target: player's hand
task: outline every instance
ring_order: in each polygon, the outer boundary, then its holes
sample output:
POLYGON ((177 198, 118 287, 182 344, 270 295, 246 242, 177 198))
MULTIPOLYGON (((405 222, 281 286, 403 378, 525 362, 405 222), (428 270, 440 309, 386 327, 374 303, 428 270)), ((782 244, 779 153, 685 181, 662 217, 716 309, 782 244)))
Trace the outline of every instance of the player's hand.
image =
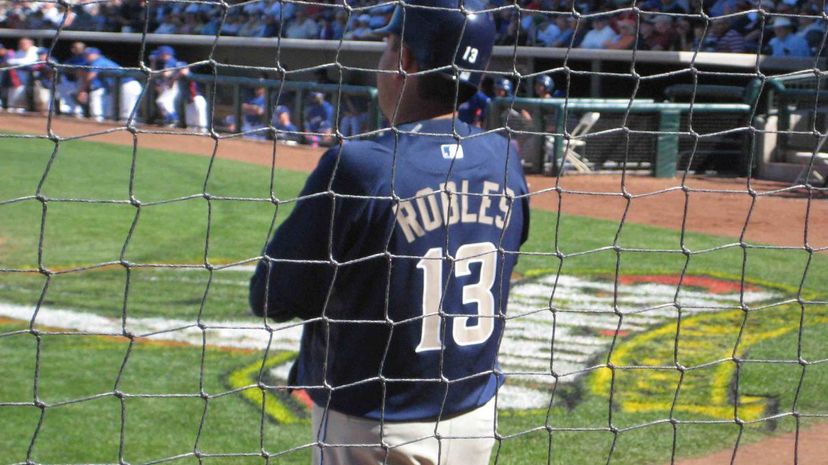
POLYGON ((75 98, 79 104, 84 104, 88 103, 88 92, 84 91, 80 91, 76 94, 75 98))

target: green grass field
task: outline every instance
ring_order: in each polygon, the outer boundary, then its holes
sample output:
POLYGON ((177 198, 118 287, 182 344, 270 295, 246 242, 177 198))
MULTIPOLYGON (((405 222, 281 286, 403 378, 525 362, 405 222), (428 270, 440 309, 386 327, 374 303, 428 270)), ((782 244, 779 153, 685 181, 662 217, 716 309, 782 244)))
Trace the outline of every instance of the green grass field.
MULTIPOLYGON (((50 277, 34 272, 0 272, 0 303, 61 308, 112 317, 153 318, 258 321, 247 313, 245 278, 235 271, 183 271, 144 265, 218 265, 249 261, 262 249, 273 224, 286 217, 306 175, 279 169, 272 184, 268 168, 199 157, 141 149, 133 160, 131 147, 77 141, 65 142, 49 164, 54 147, 49 141, 7 139, 0 143, 0 269, 36 271, 40 265, 54 271, 91 268, 50 277), (46 203, 33 198, 41 181, 46 203), (272 191, 282 202, 278 208, 268 200, 272 191), (129 203, 130 195, 141 202, 140 209, 129 203), (133 265, 128 270, 117 263, 123 260, 133 265)), ((0 319, 0 465, 33 461, 40 463, 148 463, 185 454, 174 461, 198 463, 194 449, 209 463, 262 463, 261 451, 289 451, 270 460, 279 463, 307 463, 311 437, 306 423, 276 424, 244 395, 259 396, 257 387, 237 391, 228 380, 235 370, 261 361, 263 353, 171 344, 130 343, 124 338, 70 335, 32 335, 24 322, 0 319), (43 411, 31 404, 36 397, 50 406, 43 411), (128 394, 123 400, 111 394, 115 389, 128 394), (207 402, 198 393, 209 393, 207 402)), ((828 258, 803 251, 738 247, 733 239, 694 234, 684 237, 690 260, 682 253, 679 232, 652 227, 606 221, 533 210, 531 238, 522 251, 547 253, 522 256, 518 271, 530 275, 549 270, 575 275, 612 274, 617 266, 621 274, 678 274, 685 266, 689 274, 733 276, 773 288, 788 303, 745 314, 736 310, 688 318, 679 349, 687 366, 730 357, 736 345, 738 356, 754 361, 740 367, 738 386, 748 412, 749 401, 763 402, 763 411, 828 414, 828 362, 809 365, 805 370, 795 362, 799 356, 810 362, 828 360, 828 307, 807 303, 804 313, 795 301, 798 295, 808 301, 825 300, 824 283, 828 282, 828 258), (764 359, 790 363, 763 363, 764 359)), ((606 462, 611 449, 613 464, 669 463, 674 435, 667 408, 674 396, 678 371, 628 370, 619 372, 615 381, 616 404, 644 399, 657 407, 646 409, 609 407, 608 369, 599 369, 563 389, 548 417, 546 411, 506 412, 501 419, 498 463, 546 463, 551 450, 552 463, 581 464, 606 462), (619 434, 607 432, 610 414, 619 434)), ((674 415, 682 420, 723 420, 718 424, 678 424, 675 449, 679 456, 694 456, 733 445, 740 428, 720 412, 686 410, 674 415)), ((621 339, 614 356, 618 364, 660 366, 672 364, 676 323, 621 339)), ((722 377, 720 365, 688 371, 677 405, 705 402, 696 379, 722 377)), ((741 441, 756 441, 771 433, 794 429, 791 416, 745 426, 741 441)), ((733 368, 720 383, 733 384, 733 368)))

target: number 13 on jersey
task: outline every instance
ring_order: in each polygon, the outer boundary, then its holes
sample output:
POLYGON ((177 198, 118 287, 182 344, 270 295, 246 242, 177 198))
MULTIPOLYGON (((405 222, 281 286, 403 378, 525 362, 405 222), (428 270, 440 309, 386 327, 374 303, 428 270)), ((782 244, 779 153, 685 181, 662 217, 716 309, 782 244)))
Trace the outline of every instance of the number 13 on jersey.
MULTIPOLYGON (((462 304, 477 304, 477 324, 470 324, 467 316, 453 317, 452 337, 457 345, 465 346, 483 343, 492 335, 494 328, 494 317, 495 299, 491 291, 495 281, 497 260, 496 248, 490 241, 463 245, 459 247, 455 256, 454 276, 459 277, 472 275, 470 264, 475 263, 481 264, 478 282, 465 285, 462 289, 462 304)), ((416 267, 424 272, 422 303, 423 320, 420 341, 415 351, 420 352, 442 349, 440 335, 441 327, 440 307, 443 303, 443 262, 442 248, 438 247, 428 250, 416 267)), ((458 310, 449 308, 445 313, 458 314, 458 310)))

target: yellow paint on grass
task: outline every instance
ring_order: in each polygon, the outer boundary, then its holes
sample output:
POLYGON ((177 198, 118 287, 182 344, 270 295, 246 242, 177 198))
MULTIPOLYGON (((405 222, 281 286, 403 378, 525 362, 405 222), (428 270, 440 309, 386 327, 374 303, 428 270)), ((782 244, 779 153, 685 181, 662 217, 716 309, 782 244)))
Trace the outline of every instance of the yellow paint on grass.
MULTIPOLYGON (((682 320, 678 340, 676 344, 677 323, 671 323, 633 337, 617 346, 612 354, 611 363, 615 368, 614 398, 618 406, 626 412, 669 412, 697 414, 719 419, 739 418, 746 421, 757 420, 766 414, 766 399, 756 396, 738 395, 738 405, 734 406, 731 383, 735 376, 737 364, 732 355, 743 356, 752 346, 800 330, 799 307, 794 304, 776 307, 749 314, 744 322, 745 314, 739 310, 698 315, 682 320), (674 398, 680 377, 680 371, 674 367, 674 350, 679 364, 692 369, 687 370, 675 402, 674 398)), ((595 371, 589 380, 590 391, 595 395, 608 397, 613 381, 613 369, 606 367, 595 371)), ((828 313, 809 314, 810 324, 828 323, 828 313)))
POLYGON ((294 352, 282 352, 268 358, 264 363, 263 368, 261 360, 234 371, 228 376, 228 383, 233 390, 242 389, 241 394, 248 400, 261 409, 263 407, 266 414, 280 424, 291 424, 302 420, 296 415, 273 394, 259 388, 259 373, 286 362, 296 357, 294 352))

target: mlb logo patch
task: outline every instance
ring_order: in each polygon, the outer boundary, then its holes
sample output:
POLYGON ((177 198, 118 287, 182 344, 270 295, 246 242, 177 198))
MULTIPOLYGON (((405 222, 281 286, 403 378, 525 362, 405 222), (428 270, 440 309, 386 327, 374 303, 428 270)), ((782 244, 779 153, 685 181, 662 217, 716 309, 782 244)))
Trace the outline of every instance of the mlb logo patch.
POLYGON ((441 150, 442 156, 445 159, 460 159, 464 158, 463 147, 459 144, 444 144, 440 146, 441 150))

